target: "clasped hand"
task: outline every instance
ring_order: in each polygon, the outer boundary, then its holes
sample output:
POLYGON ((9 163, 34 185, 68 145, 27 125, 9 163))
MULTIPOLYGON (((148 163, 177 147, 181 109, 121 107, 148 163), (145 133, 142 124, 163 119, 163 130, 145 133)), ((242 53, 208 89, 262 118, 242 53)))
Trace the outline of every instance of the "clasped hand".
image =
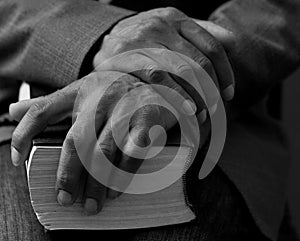
MULTIPOLYGON (((163 127, 166 131, 173 127, 177 121, 176 116, 165 108, 155 105, 147 105, 151 99, 166 101, 172 105, 181 114, 197 113, 200 125, 204 125, 207 116, 206 101, 191 88, 188 81, 197 81, 201 84, 201 79, 197 79, 193 69, 185 59, 179 56, 174 63, 170 60, 175 75, 161 70, 160 61, 152 58, 147 55, 141 55, 138 49, 163 49, 181 54, 191 59, 207 72, 218 88, 224 100, 229 100, 233 98, 234 90, 234 83, 233 72, 223 44, 211 33, 178 10, 171 8, 163 8, 141 13, 135 16, 120 21, 104 39, 101 47, 94 59, 95 71, 87 76, 49 95, 17 103, 10 105, 10 113, 19 123, 13 134, 11 155, 14 165, 19 165, 25 161, 30 151, 33 138, 40 133, 49 125, 57 123, 64 119, 73 115, 74 122, 64 141, 58 167, 56 189, 58 202, 62 205, 72 205, 78 196, 80 183, 85 182, 83 205, 87 214, 95 214, 100 211, 106 198, 115 198, 121 194, 117 191, 109 189, 87 174, 77 154, 74 142, 77 138, 82 138, 78 133, 76 124, 84 125, 84 120, 78 117, 83 110, 78 108, 74 114, 74 106, 81 88, 90 81, 97 84, 96 89, 103 94, 96 111, 95 120, 95 129, 101 149, 110 161, 119 168, 129 172, 136 173, 143 160, 136 158, 131 158, 131 154, 137 151, 137 146, 144 147, 149 144, 149 131, 152 126, 158 125, 163 127), (113 137, 111 116, 118 103, 119 113, 122 114, 122 108, 126 108, 136 101, 146 104, 131 117, 129 134, 123 137, 123 153, 120 153, 113 137), (165 86, 178 92, 187 101, 179 102, 172 95, 164 96, 152 86, 152 84, 165 86), (110 61, 122 53, 128 53, 128 61, 110 61), (132 65, 138 65, 141 71, 129 71, 136 67, 132 65), (131 94, 132 90, 139 88, 139 93, 131 94), (178 76, 186 76, 184 80, 178 76)), ((216 26, 214 33, 223 35, 224 39, 232 34, 224 29, 220 32, 216 26)), ((83 102, 88 101, 93 97, 88 94, 79 99, 83 102)), ((169 59, 165 54, 162 58, 169 59)), ((215 27, 209 24, 210 29, 215 27)), ((161 133, 156 133, 155 138, 161 133)))

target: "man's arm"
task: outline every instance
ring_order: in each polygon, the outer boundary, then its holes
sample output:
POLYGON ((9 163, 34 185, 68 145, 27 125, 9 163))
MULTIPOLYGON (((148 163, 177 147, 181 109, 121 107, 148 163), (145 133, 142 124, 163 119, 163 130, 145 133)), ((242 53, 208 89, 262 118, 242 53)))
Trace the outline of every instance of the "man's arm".
MULTIPOLYGON (((214 12, 210 17, 210 21, 232 32, 234 37, 233 45, 227 44, 226 49, 232 64, 236 82, 235 97, 232 102, 242 110, 248 110, 249 106, 259 102, 267 94, 269 89, 277 83, 284 80, 288 75, 300 65, 300 2, 296 0, 235 0, 227 3, 214 12)), ((264 234, 272 240, 276 241, 286 202, 286 187, 289 162, 289 158, 284 145, 284 141, 278 126, 268 118, 262 117, 257 113, 247 113, 236 122, 230 122, 227 139, 219 165, 242 194, 257 225, 264 234)))
POLYGON ((213 13, 210 17, 210 21, 231 31, 234 36, 234 45, 227 45, 227 50, 231 61, 235 76, 236 82, 236 90, 235 98, 233 102, 242 108, 260 100, 272 86, 285 78, 300 65, 300 2, 296 0, 233 0, 222 6, 213 13))
POLYGON ((0 6, 0 81, 5 83, 6 86, 10 85, 17 80, 37 83, 41 85, 46 85, 55 88, 61 87, 77 79, 84 59, 88 52, 96 41, 115 23, 126 16, 133 13, 130 11, 87 0, 52 0, 48 1, 22 0, 1 0, 0 6))

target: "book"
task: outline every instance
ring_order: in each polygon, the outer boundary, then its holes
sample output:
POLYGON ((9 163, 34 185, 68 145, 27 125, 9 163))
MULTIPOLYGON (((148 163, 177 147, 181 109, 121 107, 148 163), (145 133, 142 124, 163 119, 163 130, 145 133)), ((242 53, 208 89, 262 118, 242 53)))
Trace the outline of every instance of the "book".
MULTIPOLYGON (((39 222, 48 230, 70 229, 91 230, 102 230, 125 229, 144 228, 170 225, 188 222, 195 219, 195 215, 187 198, 185 188, 185 174, 170 186, 156 192, 145 194, 130 194, 124 193, 116 199, 107 199, 102 210, 96 215, 89 216, 84 213, 82 206, 82 199, 80 196, 73 205, 69 207, 63 207, 57 203, 55 187, 56 175, 61 149, 61 138, 56 137, 56 133, 65 129, 56 127, 54 132, 50 127, 50 134, 37 138, 34 142, 33 147, 29 158, 26 164, 29 190, 32 206, 39 222)), ((178 146, 168 140, 166 147, 158 155, 144 162, 137 173, 150 173, 166 166, 178 152, 178 146)), ((180 150, 179 156, 186 167, 190 161, 193 151, 192 147, 186 146, 180 150)))

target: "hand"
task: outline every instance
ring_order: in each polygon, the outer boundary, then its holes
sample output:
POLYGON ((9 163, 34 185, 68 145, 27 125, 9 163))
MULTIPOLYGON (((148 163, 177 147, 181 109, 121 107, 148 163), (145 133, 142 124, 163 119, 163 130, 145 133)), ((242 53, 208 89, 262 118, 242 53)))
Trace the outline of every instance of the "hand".
MULTIPOLYGON (((224 100, 231 100, 234 95, 234 78, 232 69, 227 55, 221 42, 207 30, 206 25, 203 27, 198 24, 179 10, 172 8, 160 8, 141 13, 137 15, 123 20, 118 23, 109 34, 104 37, 100 50, 94 58, 94 66, 96 68, 108 59, 119 54, 130 50, 148 48, 162 48, 177 52, 189 57, 205 69, 220 90, 224 100)), ((193 100, 197 107, 198 113, 205 117, 205 110, 206 106, 201 98, 187 88, 184 82, 179 80, 175 77, 157 70, 160 66, 154 59, 146 61, 144 57, 144 61, 147 68, 153 68, 147 73, 137 74, 137 76, 147 83, 159 83, 178 90, 185 98, 193 100), (148 63, 152 61, 152 65, 148 63)), ((123 71, 124 66, 116 65, 111 70, 123 71)), ((225 33, 231 37, 231 33, 223 30, 222 34, 225 33)), ((176 66, 178 70, 183 66, 176 66)))
MULTIPOLYGON (((89 214, 94 214, 101 210, 104 201, 107 196, 111 197, 115 197, 120 194, 112 190, 108 190, 91 176, 84 175, 84 169, 81 161, 80 161, 74 144, 76 140, 81 139, 85 140, 80 127, 86 125, 88 114, 92 111, 86 103, 95 103, 94 95, 104 94, 97 106, 95 118, 95 127, 99 142, 102 150, 109 160, 120 168, 126 171, 135 173, 143 160, 129 158, 137 151, 138 147, 146 147, 149 143, 149 138, 148 134, 151 127, 155 125, 160 125, 166 130, 170 129, 177 121, 174 115, 166 109, 155 105, 146 105, 153 99, 164 102, 161 96, 154 91, 151 86, 143 83, 138 79, 130 75, 126 75, 115 72, 94 72, 83 79, 79 80, 60 90, 47 96, 21 102, 10 105, 10 113, 13 118, 20 122, 13 134, 12 143, 12 160, 15 165, 19 165, 24 162, 28 155, 31 148, 32 139, 38 134, 44 130, 47 125, 56 123, 72 114, 75 100, 79 101, 78 108, 75 109, 75 120, 64 141, 61 153, 57 175, 57 182, 56 186, 58 194, 57 197, 58 202, 63 205, 72 205, 78 195, 80 183, 86 183, 84 193, 84 209, 89 214), (112 135, 113 125, 117 125, 122 121, 128 110, 133 107, 135 103, 141 103, 146 104, 143 108, 139 109, 133 116, 130 123, 130 134, 122 137, 123 143, 123 154, 118 153, 116 144, 112 135), (85 82, 91 91, 85 93, 78 99, 76 98, 85 82), (114 123, 111 119, 113 109, 119 123, 114 123), (138 88, 138 91, 132 91, 138 88)), ((160 133, 156 133, 152 138, 157 138, 160 133)))

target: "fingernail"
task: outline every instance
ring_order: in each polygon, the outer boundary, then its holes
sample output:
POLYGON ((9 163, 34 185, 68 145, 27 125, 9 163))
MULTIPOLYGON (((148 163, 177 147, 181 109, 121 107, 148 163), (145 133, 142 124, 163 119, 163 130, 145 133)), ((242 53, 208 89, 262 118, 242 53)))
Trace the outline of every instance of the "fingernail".
POLYGON ((226 101, 227 99, 227 101, 232 99, 234 95, 234 89, 233 85, 231 85, 229 86, 223 90, 223 96, 226 101))
POLYGON ((201 111, 199 115, 200 122, 201 124, 205 122, 207 117, 207 112, 205 109, 201 111))
POLYGON ((195 104, 191 101, 189 100, 185 100, 183 103, 182 107, 184 111, 187 115, 194 115, 196 112, 197 108, 195 104))
POLYGON ((218 105, 217 104, 213 105, 213 106, 209 108, 209 112, 210 114, 214 114, 216 112, 218 105))
POLYGON ((60 204, 64 206, 67 206, 72 204, 72 195, 69 193, 63 190, 59 190, 59 192, 57 196, 57 200, 59 203, 60 204))
POLYGON ((21 156, 19 152, 13 147, 11 147, 11 159, 14 166, 19 166, 19 165, 21 161, 21 156))
POLYGON ((93 215, 97 213, 98 211, 98 203, 95 199, 91 198, 88 198, 85 200, 84 209, 87 215, 93 215))

